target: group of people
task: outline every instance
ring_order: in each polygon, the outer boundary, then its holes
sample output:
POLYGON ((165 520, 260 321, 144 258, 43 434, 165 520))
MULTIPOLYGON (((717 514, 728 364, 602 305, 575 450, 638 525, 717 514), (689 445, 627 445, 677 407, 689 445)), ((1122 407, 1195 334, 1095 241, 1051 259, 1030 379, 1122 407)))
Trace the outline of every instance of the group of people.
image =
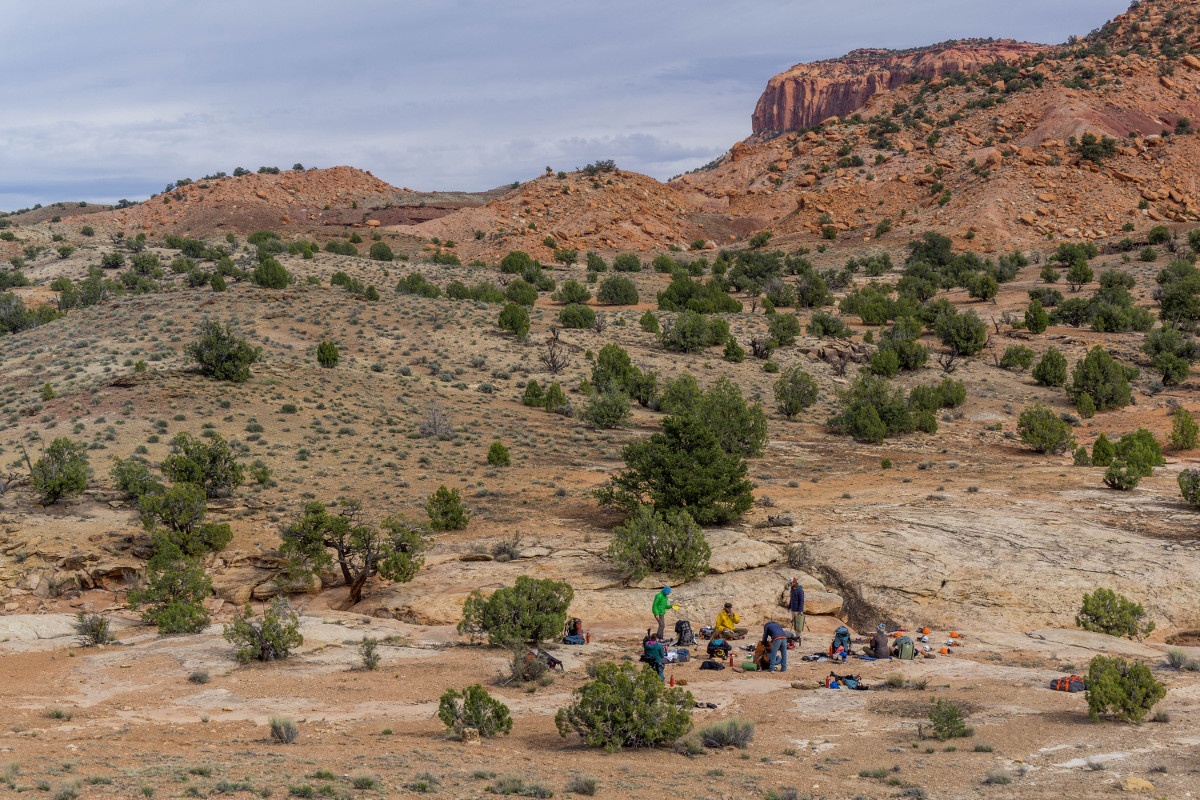
MULTIPOLYGON (((791 615, 793 632, 789 633, 780 623, 772 619, 764 623, 762 636, 758 649, 764 664, 764 669, 783 672, 787 670, 787 648, 789 640, 794 638, 799 645, 804 627, 804 590, 797 578, 792 578, 788 587, 788 609, 791 615)), ((666 650, 663 643, 665 634, 665 617, 668 610, 679 608, 671 602, 672 588, 665 585, 654 597, 651 611, 657 623, 657 631, 649 634, 643 644, 643 660, 655 666, 660 678, 664 678, 663 667, 667 659, 666 650)), ((731 640, 744 638, 749 632, 747 628, 740 626, 740 615, 735 611, 732 602, 725 602, 712 627, 712 637, 731 640)))

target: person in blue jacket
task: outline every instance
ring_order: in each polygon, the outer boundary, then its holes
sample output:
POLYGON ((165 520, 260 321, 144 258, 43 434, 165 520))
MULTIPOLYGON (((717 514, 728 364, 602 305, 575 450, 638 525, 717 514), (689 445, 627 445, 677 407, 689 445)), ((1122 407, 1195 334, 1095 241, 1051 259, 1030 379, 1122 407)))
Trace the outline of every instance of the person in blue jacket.
POLYGON ((771 620, 764 625, 762 644, 770 648, 770 661, 772 672, 777 665, 782 673, 787 669, 787 632, 778 622, 771 620))
POLYGON ((797 639, 797 645, 801 643, 804 624, 804 614, 805 596, 803 587, 799 584, 798 579, 793 577, 790 584, 789 608, 792 618, 794 633, 797 639))

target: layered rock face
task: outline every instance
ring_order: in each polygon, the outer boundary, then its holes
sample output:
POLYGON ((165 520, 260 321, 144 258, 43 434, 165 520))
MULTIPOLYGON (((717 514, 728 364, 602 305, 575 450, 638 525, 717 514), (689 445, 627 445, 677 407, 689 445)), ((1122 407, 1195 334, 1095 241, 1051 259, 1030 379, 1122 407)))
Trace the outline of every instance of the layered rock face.
POLYGON ((991 41, 963 41, 911 51, 856 50, 839 59, 798 65, 772 78, 758 101, 751 119, 754 133, 812 127, 833 116, 844 116, 864 107, 875 94, 898 87, 914 77, 935 78, 958 72, 972 72, 997 61, 1014 61, 1047 49, 1044 45, 1021 43, 1010 40, 991 41))

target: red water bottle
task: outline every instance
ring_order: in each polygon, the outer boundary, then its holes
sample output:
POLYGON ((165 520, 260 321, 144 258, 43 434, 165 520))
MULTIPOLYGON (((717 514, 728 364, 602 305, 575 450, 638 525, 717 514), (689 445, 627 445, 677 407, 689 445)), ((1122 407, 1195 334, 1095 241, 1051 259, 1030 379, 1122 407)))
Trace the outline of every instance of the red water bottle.
POLYGON ((590 643, 590 632, 586 632, 585 635, 585 643, 591 644, 590 643))
POLYGON ((670 677, 669 684, 672 689, 675 685, 675 679, 673 673, 670 677))
POLYGON ((729 663, 730 667, 734 666, 734 655, 732 651, 730 651, 729 656, 729 663))

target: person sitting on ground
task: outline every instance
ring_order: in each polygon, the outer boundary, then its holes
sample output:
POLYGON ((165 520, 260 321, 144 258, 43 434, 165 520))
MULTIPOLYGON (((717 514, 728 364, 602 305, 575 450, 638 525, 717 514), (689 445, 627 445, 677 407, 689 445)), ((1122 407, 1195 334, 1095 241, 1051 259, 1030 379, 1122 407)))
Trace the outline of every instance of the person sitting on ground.
POLYGON ((732 603, 727 601, 718 616, 714 627, 716 636, 727 639, 741 639, 748 633, 747 629, 736 627, 740 620, 740 616, 734 612, 732 603))
POLYGON ((772 672, 777 664, 780 672, 787 672, 787 647, 788 635, 784 628, 777 621, 769 620, 764 626, 762 645, 770 647, 770 661, 772 672))
POLYGON ((664 667, 666 660, 666 652, 656 633, 651 633, 643 646, 643 661, 652 665, 660 678, 665 681, 664 667))
POLYGON ((865 647, 863 653, 866 656, 877 659, 890 659, 891 655, 889 638, 886 631, 887 629, 885 623, 880 623, 868 643, 865 647))

